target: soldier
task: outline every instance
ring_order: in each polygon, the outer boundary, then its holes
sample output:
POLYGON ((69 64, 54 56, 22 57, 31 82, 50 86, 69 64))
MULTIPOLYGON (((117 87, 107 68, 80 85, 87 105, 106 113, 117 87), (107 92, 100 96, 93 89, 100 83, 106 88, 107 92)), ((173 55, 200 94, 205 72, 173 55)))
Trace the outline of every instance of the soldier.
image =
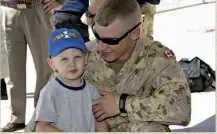
POLYGON ((164 46, 159 42, 151 40, 140 35, 141 31, 141 12, 139 6, 135 0, 110 0, 108 1, 103 1, 98 9, 95 18, 95 24, 92 26, 93 32, 96 37, 96 42, 90 42, 96 44, 96 48, 89 52, 85 75, 86 79, 96 86, 99 90, 100 88, 102 97, 93 102, 93 110, 95 117, 98 121, 102 120, 106 118, 109 125, 109 131, 116 132, 127 132, 164 131, 170 131, 169 125, 185 125, 189 124, 191 115, 191 106, 190 91, 186 79, 177 62, 173 52, 164 46))

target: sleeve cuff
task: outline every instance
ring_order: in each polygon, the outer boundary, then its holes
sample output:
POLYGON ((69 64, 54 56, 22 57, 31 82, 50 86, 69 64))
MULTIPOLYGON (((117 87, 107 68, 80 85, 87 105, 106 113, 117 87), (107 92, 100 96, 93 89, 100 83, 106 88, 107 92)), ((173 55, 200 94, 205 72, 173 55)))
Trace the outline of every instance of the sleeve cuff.
POLYGON ((39 121, 46 122, 50 122, 55 123, 56 121, 57 120, 53 118, 48 116, 42 116, 40 117, 36 115, 34 122, 35 121, 39 121))
MULTIPOLYGON (((131 113, 133 111, 133 107, 132 102, 133 102, 133 98, 136 98, 132 96, 128 96, 126 99, 125 106, 125 111, 126 109, 127 113, 131 113)), ((139 103, 138 102, 138 104, 139 104, 139 103)))

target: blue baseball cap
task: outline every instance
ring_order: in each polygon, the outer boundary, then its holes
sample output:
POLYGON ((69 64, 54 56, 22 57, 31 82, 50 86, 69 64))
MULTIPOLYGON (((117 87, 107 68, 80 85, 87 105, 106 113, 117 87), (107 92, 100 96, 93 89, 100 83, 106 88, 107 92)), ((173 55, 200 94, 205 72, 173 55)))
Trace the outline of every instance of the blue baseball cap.
POLYGON ((49 57, 54 57, 64 50, 70 48, 76 48, 84 52, 85 54, 87 51, 87 47, 86 49, 85 43, 83 39, 78 31, 74 29, 60 28, 62 29, 58 29, 52 32, 50 35, 48 43, 48 51, 49 57))

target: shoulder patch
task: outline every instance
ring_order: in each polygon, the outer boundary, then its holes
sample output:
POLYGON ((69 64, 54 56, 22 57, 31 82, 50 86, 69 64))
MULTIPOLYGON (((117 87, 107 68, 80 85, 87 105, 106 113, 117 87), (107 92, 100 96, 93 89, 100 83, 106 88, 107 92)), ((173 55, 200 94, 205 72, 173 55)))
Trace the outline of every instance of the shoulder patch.
POLYGON ((174 52, 172 50, 168 50, 164 52, 164 55, 167 57, 173 57, 174 56, 174 52))

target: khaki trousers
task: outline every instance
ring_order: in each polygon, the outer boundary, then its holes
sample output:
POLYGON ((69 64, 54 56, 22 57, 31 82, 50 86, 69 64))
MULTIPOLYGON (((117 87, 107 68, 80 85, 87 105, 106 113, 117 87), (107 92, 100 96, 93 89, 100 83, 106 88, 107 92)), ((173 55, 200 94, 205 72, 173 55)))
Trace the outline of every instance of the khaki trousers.
POLYGON ((0 20, 0 79, 8 77, 9 73, 8 68, 8 58, 6 48, 5 39, 5 35, 4 31, 5 31, 2 26, 2 22, 0 20))
POLYGON ((29 47, 32 54, 35 67, 36 71, 36 75, 37 77, 34 101, 34 106, 36 106, 38 99, 40 91, 46 83, 49 78, 51 74, 51 70, 48 65, 46 60, 48 56, 47 44, 49 35, 52 30, 53 30, 52 15, 45 13, 42 4, 31 8, 20 10, 3 6, 0 6, 1 19, 3 27, 5 30, 6 43, 6 47, 8 54, 9 77, 6 81, 8 93, 9 100, 11 105, 10 106, 12 114, 11 115, 11 123, 25 123, 26 103, 26 65, 27 43, 29 47))

